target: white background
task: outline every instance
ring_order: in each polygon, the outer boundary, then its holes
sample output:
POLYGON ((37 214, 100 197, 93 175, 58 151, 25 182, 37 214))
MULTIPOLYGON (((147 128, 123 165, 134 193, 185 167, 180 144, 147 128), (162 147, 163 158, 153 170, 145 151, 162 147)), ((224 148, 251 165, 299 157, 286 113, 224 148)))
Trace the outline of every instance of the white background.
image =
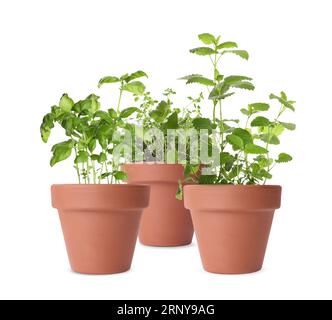
MULTIPOLYGON (((1 178, 0 209, 0 298, 79 298, 102 299, 245 299, 332 298, 332 212, 330 203, 331 195, 331 60, 332 55, 331 34, 332 26, 330 1, 261 0, 241 1, 208 0, 128 1, 11 0, 0 2, 0 55, 1 129, 0 158, 1 178), (131 272, 112 276, 84 276, 70 272, 57 213, 50 205, 50 184, 76 182, 74 171, 69 163, 61 163, 53 169, 49 168, 50 145, 43 145, 39 136, 39 127, 42 117, 64 92, 68 92, 76 99, 83 98, 93 91, 101 96, 105 108, 111 106, 116 96, 109 93, 110 87, 97 90, 95 85, 101 76, 116 75, 141 69, 149 73, 148 87, 158 98, 163 88, 172 87, 178 91, 177 106, 184 106, 185 97, 197 89, 176 80, 179 76, 210 70, 208 62, 203 58, 191 55, 187 50, 198 45, 197 34, 204 32, 220 33, 224 40, 237 41, 241 47, 249 51, 251 56, 249 62, 230 56, 224 59, 225 73, 244 74, 254 77, 257 88, 255 93, 245 93, 239 98, 230 98, 226 111, 230 114, 249 102, 266 100, 269 93, 285 90, 291 98, 297 101, 297 112, 288 119, 297 122, 297 132, 284 136, 282 150, 293 154, 295 162, 275 170, 273 183, 281 183, 284 189, 283 206, 277 213, 270 240, 264 269, 256 274, 241 276, 222 276, 203 273, 196 244, 185 248, 169 249, 148 248, 138 245, 131 272)), ((55 133, 51 143, 63 138, 55 133)))

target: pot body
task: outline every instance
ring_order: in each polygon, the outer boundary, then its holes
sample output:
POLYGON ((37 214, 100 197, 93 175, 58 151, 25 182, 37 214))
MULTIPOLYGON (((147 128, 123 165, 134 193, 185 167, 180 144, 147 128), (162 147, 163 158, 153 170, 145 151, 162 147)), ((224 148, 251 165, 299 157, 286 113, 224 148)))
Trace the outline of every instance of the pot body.
POLYGON ((139 237, 140 241, 143 245, 167 247, 170 246, 178 246, 187 245, 192 242, 193 234, 193 226, 189 210, 185 209, 183 201, 177 200, 176 195, 179 180, 184 181, 183 166, 179 164, 126 164, 122 169, 127 173, 129 184, 142 184, 150 186, 151 190, 150 201, 149 207, 144 210, 139 232, 139 237))
POLYGON ((224 274, 239 274, 257 272, 262 268, 275 210, 280 208, 281 196, 281 186, 245 186, 215 185, 184 186, 185 207, 190 209, 204 269, 209 272, 224 274))
POLYGON ((58 209, 70 264, 73 271, 85 274, 110 274, 123 272, 130 269, 134 253, 141 216, 144 208, 148 206, 149 196, 149 187, 145 186, 111 185, 53 185, 51 189, 53 207, 58 209))

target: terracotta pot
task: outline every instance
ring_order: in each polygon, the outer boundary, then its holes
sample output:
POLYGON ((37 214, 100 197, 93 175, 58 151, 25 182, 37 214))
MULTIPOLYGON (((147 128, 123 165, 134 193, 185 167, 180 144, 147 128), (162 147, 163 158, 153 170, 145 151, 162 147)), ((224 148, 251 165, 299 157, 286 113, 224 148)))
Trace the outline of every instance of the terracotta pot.
POLYGON ((149 187, 145 186, 113 185, 53 185, 51 189, 53 207, 58 209, 70 263, 72 270, 79 273, 90 274, 112 274, 126 271, 130 269, 136 243, 140 220, 144 208, 148 206, 149 196, 149 187))
POLYGON ((207 272, 226 274, 241 274, 259 271, 262 267, 275 209, 280 208, 281 196, 281 186, 241 186, 219 185, 197 185, 184 187, 185 206, 191 210, 196 235, 204 268, 207 272))
POLYGON ((139 233, 140 242, 145 245, 154 246, 176 246, 187 245, 192 242, 193 234, 193 226, 189 210, 185 209, 183 201, 176 200, 176 194, 178 187, 178 181, 184 179, 183 170, 183 166, 179 164, 127 164, 122 169, 128 174, 128 183, 143 184, 151 186, 150 204, 148 208, 144 210, 139 233))

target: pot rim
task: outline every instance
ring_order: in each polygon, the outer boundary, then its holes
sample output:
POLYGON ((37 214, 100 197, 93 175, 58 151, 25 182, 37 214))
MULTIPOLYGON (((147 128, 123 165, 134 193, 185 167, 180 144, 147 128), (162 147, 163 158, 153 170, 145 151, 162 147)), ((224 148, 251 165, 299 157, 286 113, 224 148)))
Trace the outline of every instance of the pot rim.
POLYGON ((52 187, 58 187, 85 188, 113 188, 111 189, 120 188, 128 188, 132 189, 137 188, 146 188, 149 186, 142 184, 52 184, 52 187))
POLYGON ((138 165, 143 166, 143 165, 150 166, 182 166, 182 167, 185 165, 178 163, 173 163, 155 162, 134 162, 130 163, 125 163, 121 166, 134 166, 138 165))
POLYGON ((187 189, 189 188, 193 189, 194 187, 195 189, 202 188, 230 188, 239 189, 246 188, 250 188, 255 189, 253 188, 262 189, 264 188, 269 189, 279 189, 283 187, 280 185, 233 185, 213 184, 189 184, 191 185, 187 185, 183 187, 187 189))

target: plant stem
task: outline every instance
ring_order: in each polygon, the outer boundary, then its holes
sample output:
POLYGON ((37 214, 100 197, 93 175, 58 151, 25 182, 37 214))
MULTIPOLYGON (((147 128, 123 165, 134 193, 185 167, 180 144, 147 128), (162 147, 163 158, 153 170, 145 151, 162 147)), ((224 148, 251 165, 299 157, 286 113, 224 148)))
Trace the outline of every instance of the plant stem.
MULTIPOLYGON (((79 167, 77 163, 75 163, 75 168, 77 173, 79 184, 81 184, 81 180, 79 167)), ((75 159, 77 156, 77 148, 76 146, 74 147, 75 153, 75 159)))
POLYGON ((121 85, 119 98, 118 101, 117 110, 117 114, 119 114, 120 110, 121 101, 123 92, 122 87, 122 85, 121 85))
POLYGON ((95 164, 94 160, 91 160, 93 173, 93 182, 95 185, 97 181, 96 180, 96 175, 95 164))
MULTIPOLYGON (((268 128, 267 140, 266 147, 267 151, 269 147, 270 133, 270 125, 268 128)), ((267 169, 268 169, 267 172, 271 171, 270 170, 270 161, 269 152, 268 150, 267 155, 268 166, 267 169)), ((265 178, 264 182, 264 186, 266 184, 267 180, 267 178, 265 178)))

